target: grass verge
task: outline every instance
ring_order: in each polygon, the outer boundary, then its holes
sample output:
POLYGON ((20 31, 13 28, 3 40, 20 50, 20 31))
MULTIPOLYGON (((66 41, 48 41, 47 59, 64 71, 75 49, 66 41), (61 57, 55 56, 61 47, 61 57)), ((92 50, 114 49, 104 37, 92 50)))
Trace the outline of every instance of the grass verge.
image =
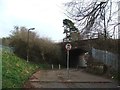
POLYGON ((40 66, 36 64, 30 62, 28 63, 24 60, 18 57, 12 53, 10 53, 3 51, 2 56, 2 88, 21 88, 26 81, 40 66))

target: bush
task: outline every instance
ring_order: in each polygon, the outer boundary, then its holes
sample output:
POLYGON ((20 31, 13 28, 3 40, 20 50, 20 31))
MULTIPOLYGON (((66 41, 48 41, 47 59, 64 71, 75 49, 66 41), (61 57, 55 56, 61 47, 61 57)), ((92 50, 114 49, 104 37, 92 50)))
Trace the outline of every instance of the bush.
POLYGON ((14 47, 15 49, 15 54, 22 58, 27 59, 27 49, 29 48, 29 60, 34 62, 41 63, 52 63, 57 64, 59 63, 61 59, 60 60, 61 56, 61 47, 57 44, 53 42, 53 41, 48 38, 39 37, 37 34, 38 33, 32 32, 30 30, 29 35, 29 47, 28 46, 28 42, 27 38, 28 34, 28 30, 24 27, 22 27, 18 28, 20 27, 16 28, 15 29, 12 33, 10 37, 10 46, 14 47))
POLYGON ((90 64, 89 62, 87 69, 86 68, 87 72, 88 72, 99 75, 102 75, 106 73, 107 71, 107 66, 104 64, 100 62, 91 62, 90 64))

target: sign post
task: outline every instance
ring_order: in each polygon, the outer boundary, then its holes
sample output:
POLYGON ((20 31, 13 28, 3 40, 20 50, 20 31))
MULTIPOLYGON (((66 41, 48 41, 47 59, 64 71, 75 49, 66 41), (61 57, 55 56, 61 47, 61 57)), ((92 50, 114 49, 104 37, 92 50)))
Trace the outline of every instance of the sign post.
POLYGON ((67 50, 67 74, 69 80, 69 50, 67 50))
POLYGON ((67 74, 69 80, 69 49, 70 51, 72 47, 71 44, 67 43, 69 44, 65 44, 67 45, 65 46, 67 50, 67 74))

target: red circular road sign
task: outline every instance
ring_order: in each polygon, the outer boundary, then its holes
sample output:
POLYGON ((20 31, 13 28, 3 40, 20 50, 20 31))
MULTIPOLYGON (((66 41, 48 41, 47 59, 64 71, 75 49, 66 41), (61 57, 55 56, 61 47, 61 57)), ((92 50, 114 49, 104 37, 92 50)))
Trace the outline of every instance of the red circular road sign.
POLYGON ((71 50, 72 47, 70 43, 67 43, 65 47, 67 50, 71 50))

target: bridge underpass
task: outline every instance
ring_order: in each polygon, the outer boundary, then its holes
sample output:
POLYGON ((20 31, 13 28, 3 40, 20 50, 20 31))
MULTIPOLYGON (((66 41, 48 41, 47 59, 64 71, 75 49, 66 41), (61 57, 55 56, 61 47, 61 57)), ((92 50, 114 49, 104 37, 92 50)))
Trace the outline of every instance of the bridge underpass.
POLYGON ((80 56, 87 52, 86 50, 79 48, 73 48, 75 49, 71 49, 70 52, 69 66, 71 68, 76 68, 79 64, 79 56, 80 56))
MULTIPOLYGON (((24 87, 31 88, 31 87, 34 88, 117 88, 117 83, 112 81, 110 78, 110 80, 102 77, 90 74, 87 73, 82 71, 83 70, 77 70, 73 68, 76 68, 79 62, 79 56, 80 56, 89 51, 90 50, 84 50, 87 48, 83 48, 79 47, 80 48, 72 48, 70 51, 70 77, 69 81, 68 78, 66 68, 64 69, 57 69, 45 70, 41 70, 41 69, 31 76, 29 80, 24 86, 24 87)), ((66 50, 64 54, 65 56, 66 52, 66 50)), ((66 61, 65 59, 64 61, 66 61)))

